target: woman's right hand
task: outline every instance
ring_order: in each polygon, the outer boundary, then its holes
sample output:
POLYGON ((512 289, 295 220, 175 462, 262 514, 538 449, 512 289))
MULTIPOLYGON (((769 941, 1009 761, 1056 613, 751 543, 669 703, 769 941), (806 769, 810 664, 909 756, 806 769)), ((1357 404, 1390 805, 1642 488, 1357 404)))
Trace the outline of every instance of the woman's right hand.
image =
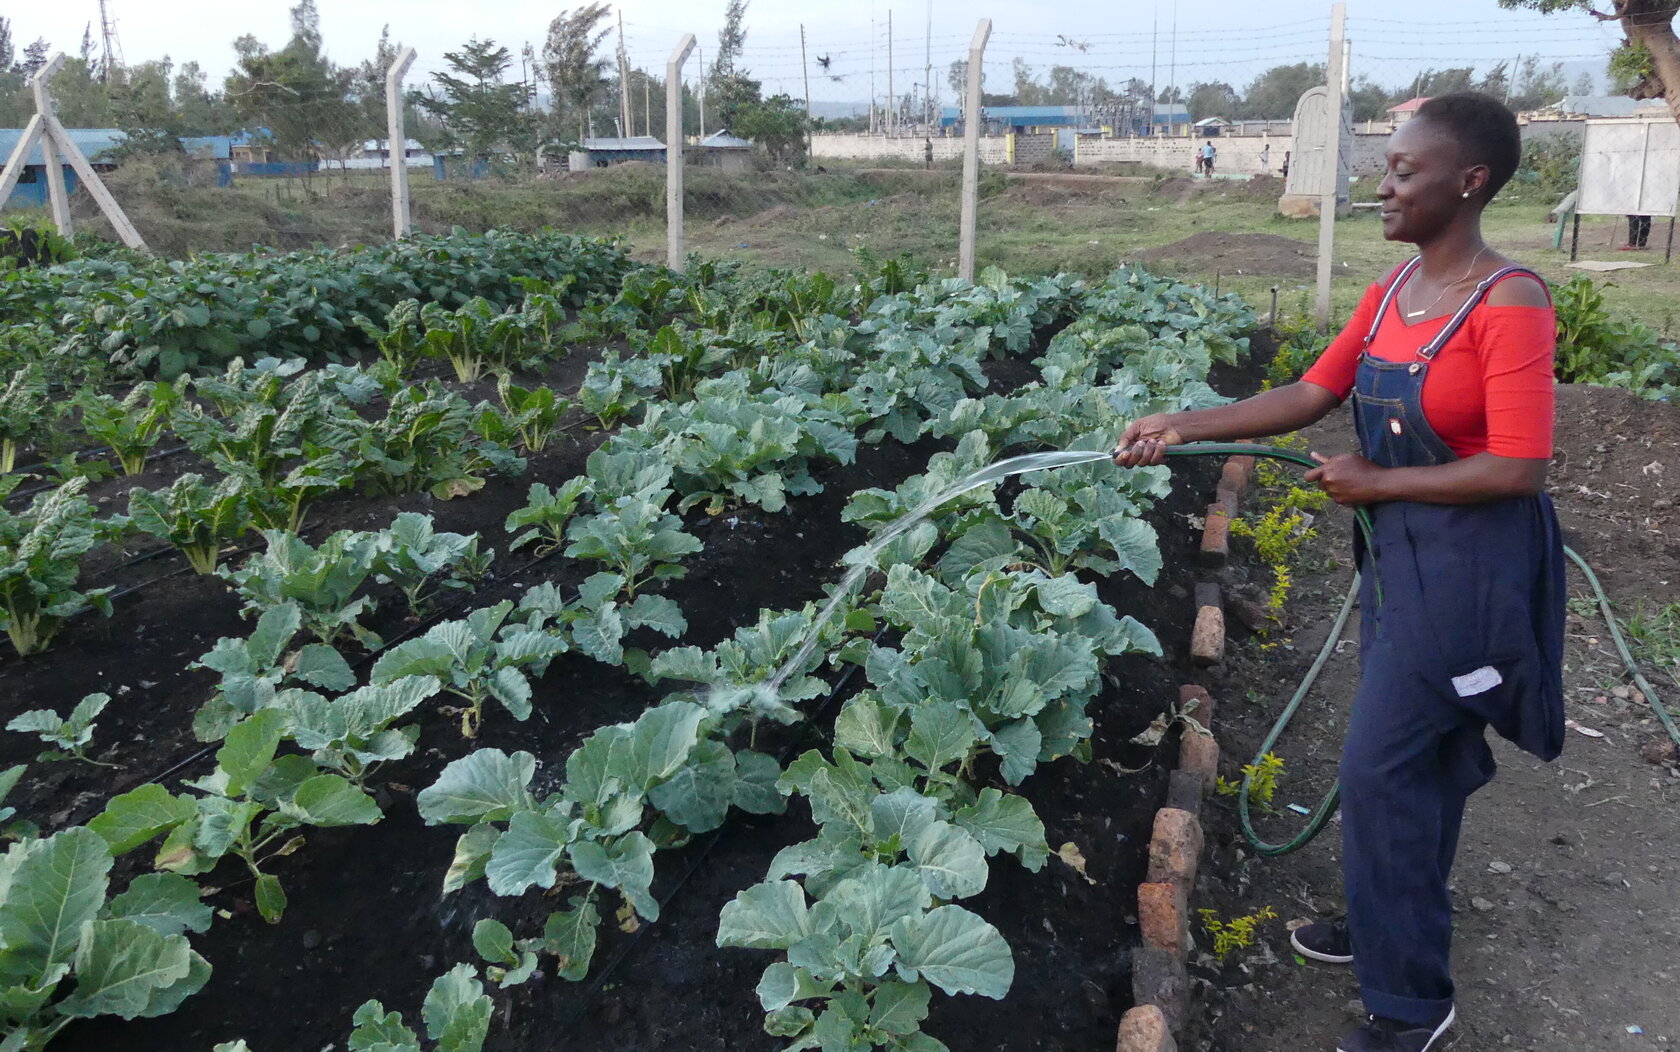
POLYGON ((1123 467, 1138 467, 1158 465, 1164 462, 1166 446, 1183 444, 1183 436, 1173 424, 1173 414, 1155 414, 1138 420, 1127 427, 1114 454, 1114 463, 1123 467))

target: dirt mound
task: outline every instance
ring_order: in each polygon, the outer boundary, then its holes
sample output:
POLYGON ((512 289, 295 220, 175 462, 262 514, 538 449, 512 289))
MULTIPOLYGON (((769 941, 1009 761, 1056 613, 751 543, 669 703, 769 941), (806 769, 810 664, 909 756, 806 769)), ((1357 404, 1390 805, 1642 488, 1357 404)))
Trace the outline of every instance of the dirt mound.
POLYGON ((1169 262, 1181 265, 1185 270, 1202 273, 1245 274, 1289 278, 1310 278, 1317 268, 1313 245, 1278 235, 1262 233, 1229 234, 1215 231, 1204 231, 1173 243, 1144 251, 1138 258, 1145 262, 1169 262))

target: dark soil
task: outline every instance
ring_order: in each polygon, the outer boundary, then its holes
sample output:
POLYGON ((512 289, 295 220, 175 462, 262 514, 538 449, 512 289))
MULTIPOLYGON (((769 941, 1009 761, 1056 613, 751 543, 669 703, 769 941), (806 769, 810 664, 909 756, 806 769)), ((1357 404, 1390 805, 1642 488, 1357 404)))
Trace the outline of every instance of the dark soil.
MULTIPOLYGON (((244 870, 228 865, 205 879, 220 919, 194 943, 216 969, 208 987, 172 1016, 129 1023, 105 1020, 72 1025, 54 1043, 64 1050, 178 1051, 243 1037, 261 1052, 323 1048, 345 1038, 354 1009, 371 997, 418 1020, 419 1001, 433 978, 459 961, 476 961, 469 938, 476 919, 497 915, 525 934, 561 903, 536 893, 519 900, 495 899, 480 884, 445 899, 438 891, 458 830, 422 826, 412 798, 448 762, 479 746, 529 750, 540 759, 539 782, 552 785, 568 752, 599 726, 633 718, 662 693, 624 671, 566 654, 538 684, 538 714, 524 724, 491 710, 477 742, 462 741, 450 716, 427 712, 417 755, 374 776, 387 817, 375 827, 312 831, 304 849, 271 865, 291 899, 283 922, 270 926, 255 915, 244 870)), ((956 1049, 1104 1048, 1130 1001, 1129 950, 1136 940, 1133 894, 1166 775, 1148 751, 1126 743, 1172 699, 1184 677, 1194 539, 1185 524, 1213 479, 1214 464, 1198 464, 1184 473, 1184 485, 1152 513, 1169 569, 1153 590, 1132 581, 1099 581, 1103 596, 1158 631, 1167 659, 1127 658, 1112 665, 1094 712, 1096 763, 1047 766, 1027 786, 1054 849, 1072 843, 1087 860, 1088 880, 1055 858, 1037 875, 1007 863, 994 866, 991 887, 969 904, 1000 927, 1014 949, 1018 975, 1008 1000, 938 999, 929 1028, 956 1049)), ((736 817, 718 833, 660 858, 654 892, 665 902, 661 921, 632 934, 606 929, 590 979, 574 985, 546 977, 498 994, 492 1049, 549 1047, 561 1033, 569 1049, 772 1049, 752 990, 772 955, 714 948, 717 915, 724 901, 762 877, 775 850, 810 833, 808 815, 773 819, 736 817)), ((185 667, 222 637, 249 632, 225 583, 186 572, 173 554, 106 574, 145 586, 119 603, 115 618, 78 618, 43 656, 0 664, 0 721, 35 706, 66 708, 89 691, 104 690, 116 698, 99 723, 94 754, 116 769, 39 764, 9 802, 50 829, 89 820, 113 794, 158 777, 171 785, 206 772, 213 761, 190 731, 191 717, 212 686, 212 676, 185 667)), ((857 465, 820 472, 825 493, 795 501, 784 515, 688 516, 706 548, 667 590, 690 620, 686 641, 709 646, 769 608, 787 608, 821 596, 838 557, 863 538, 838 515, 850 492, 891 486, 922 469, 939 443, 865 449, 857 465)), ((577 428, 533 458, 523 478, 495 478, 470 498, 444 502, 426 495, 324 502, 314 515, 316 531, 379 527, 402 509, 434 513, 438 529, 480 533, 498 550, 506 546, 502 522, 534 482, 557 483, 577 473, 601 436, 577 428)), ((476 595, 456 597, 424 621, 408 620, 399 596, 386 596, 373 626, 390 644, 433 623, 548 580, 574 584, 594 567, 504 552, 476 595)), ((821 716, 769 745, 789 753, 822 743, 821 716)), ((0 737, 0 764, 24 761, 35 753, 18 734, 0 737)), ((988 370, 1004 388, 1027 378, 1020 363, 995 363, 988 370)), ((1227 370, 1214 381, 1233 391, 1253 387, 1253 375, 1227 370)), ((118 863, 121 881, 145 865, 144 849, 118 863)), ((574 387, 583 364, 569 360, 554 386, 574 387)), ((157 466, 155 485, 187 463, 157 466)))
MULTIPOLYGON (((1571 567, 1566 681, 1567 717, 1601 737, 1571 730, 1561 759, 1545 765, 1491 735, 1501 774, 1471 800, 1454 877, 1459 1022, 1445 1048, 1468 1052, 1505 1048, 1550 1052, 1673 1048, 1680 1036, 1674 948, 1680 941, 1680 906, 1672 882, 1674 846, 1680 842, 1680 774, 1649 706, 1632 693, 1582 576, 1571 567)), ((1296 855, 1257 859, 1238 831, 1229 799, 1219 798, 1205 821, 1211 854, 1194 901, 1228 919, 1271 906, 1279 918, 1263 926, 1260 942, 1220 963, 1205 953, 1193 957, 1200 1016, 1182 1047, 1212 1052, 1276 1052, 1327 1048, 1362 1017, 1352 970, 1303 962, 1288 947, 1288 927, 1341 908, 1338 825, 1296 855)), ((1614 389, 1564 385, 1558 390, 1557 432, 1550 486, 1567 538, 1599 574, 1622 620, 1680 599, 1680 539, 1674 507, 1680 462, 1680 410, 1614 389)), ((1235 655, 1213 675, 1226 777, 1237 778, 1323 643, 1348 581, 1348 517, 1331 510, 1302 563, 1286 626, 1263 640, 1239 628, 1235 655)), ((1349 702, 1357 685, 1357 621, 1354 617, 1333 660, 1276 751, 1287 763, 1275 804, 1315 805, 1334 777, 1349 702)), ((1351 423, 1336 415, 1308 433, 1314 448, 1329 454, 1351 448, 1351 423)), ((1227 587, 1253 597, 1267 584, 1247 557, 1227 572, 1227 587)), ((1283 811, 1260 822, 1261 834, 1274 842, 1290 837, 1305 820, 1283 811)), ((1680 685, 1643 651, 1646 673, 1673 712, 1680 685)))
POLYGON ((1298 240, 1267 233, 1226 233, 1215 231, 1203 231, 1173 243, 1146 250, 1138 255, 1143 262, 1170 262, 1189 270, 1230 274, 1256 274, 1296 278, 1310 277, 1315 273, 1316 259, 1312 245, 1298 240))

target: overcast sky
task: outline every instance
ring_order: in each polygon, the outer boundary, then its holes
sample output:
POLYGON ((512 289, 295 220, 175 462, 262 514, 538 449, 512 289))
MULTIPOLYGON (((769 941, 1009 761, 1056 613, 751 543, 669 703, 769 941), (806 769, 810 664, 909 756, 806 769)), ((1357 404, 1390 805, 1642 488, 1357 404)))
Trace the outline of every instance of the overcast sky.
MULTIPOLYGON (((1325 59, 1330 5, 1306 0, 1200 0, 1106 3, 1083 0, 1012 0, 992 4, 993 34, 987 58, 989 90, 1009 90, 1008 62, 1020 55, 1041 72, 1055 64, 1073 65, 1118 84, 1135 75, 1162 86, 1222 79, 1240 88, 1272 64, 1325 59)), ((888 92, 887 19, 892 11, 894 87, 900 95, 923 80, 930 50, 935 92, 954 102, 943 83, 949 62, 964 55, 984 5, 942 0, 928 0, 906 2, 753 0, 748 11, 746 65, 770 93, 803 97, 799 23, 805 23, 814 101, 859 101, 888 92), (828 74, 818 66, 819 56, 831 60, 828 74)), ((1581 13, 1548 16, 1502 10, 1495 0, 1412 0, 1404 5, 1353 2, 1348 6, 1354 72, 1393 85, 1412 79, 1420 67, 1487 66, 1531 53, 1597 74, 1620 35, 1581 13)), ((516 57, 527 40, 540 48, 549 20, 567 5, 536 0, 317 0, 328 55, 336 62, 354 64, 370 55, 383 25, 390 24, 392 38, 418 49, 414 82, 443 67, 442 55, 474 35, 507 45, 516 57)), ((131 63, 163 56, 200 62, 217 85, 233 61, 231 41, 247 32, 278 48, 287 39, 289 0, 108 0, 125 58, 131 63)), ((693 32, 710 60, 725 0, 633 0, 621 6, 632 65, 659 70, 682 33, 693 32)), ((98 37, 98 0, 2 1, 19 47, 40 36, 73 55, 90 20, 98 37)))

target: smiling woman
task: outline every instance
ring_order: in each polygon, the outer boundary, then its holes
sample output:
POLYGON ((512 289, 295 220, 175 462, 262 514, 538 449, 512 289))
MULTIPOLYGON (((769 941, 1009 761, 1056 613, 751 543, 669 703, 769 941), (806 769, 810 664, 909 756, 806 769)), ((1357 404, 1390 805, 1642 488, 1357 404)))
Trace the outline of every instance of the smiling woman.
POLYGON ((1307 476, 1340 503, 1367 507, 1374 525, 1371 543, 1357 545, 1362 578, 1361 679, 1340 769, 1348 918, 1306 926, 1291 935, 1297 951, 1317 961, 1354 964, 1371 1019, 1337 1043, 1338 1052, 1428 1052, 1456 1018, 1449 962, 1452 919, 1447 885, 1466 799, 1494 773, 1486 726, 1545 760, 1559 755, 1563 732, 1561 671, 1564 600, 1560 533, 1544 484, 1552 440, 1555 319, 1544 281, 1500 255, 1481 237, 1481 212, 1516 169, 1521 147, 1514 115, 1491 97, 1467 93, 1432 98, 1390 140, 1380 198, 1385 239, 1417 244, 1420 254, 1368 290, 1352 320, 1300 382, 1222 408, 1144 418, 1127 429, 1115 460, 1124 466, 1160 463, 1168 444, 1268 436, 1307 426, 1351 396, 1362 454, 1326 458, 1307 476))

